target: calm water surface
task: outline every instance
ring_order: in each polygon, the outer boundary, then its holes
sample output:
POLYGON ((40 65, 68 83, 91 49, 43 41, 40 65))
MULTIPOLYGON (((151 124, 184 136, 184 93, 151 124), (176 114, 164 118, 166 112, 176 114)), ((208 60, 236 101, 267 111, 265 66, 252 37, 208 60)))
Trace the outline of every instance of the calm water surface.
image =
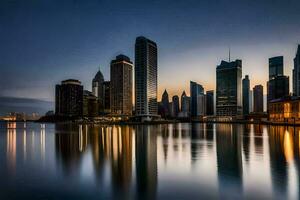
POLYGON ((25 127, 24 123, 0 123, 0 199, 242 199, 298 199, 300 194, 299 189, 300 142, 299 129, 280 127, 271 127, 255 125, 201 124, 183 124, 127 126, 86 126, 66 124, 46 124, 44 129, 40 124, 27 123, 25 127))

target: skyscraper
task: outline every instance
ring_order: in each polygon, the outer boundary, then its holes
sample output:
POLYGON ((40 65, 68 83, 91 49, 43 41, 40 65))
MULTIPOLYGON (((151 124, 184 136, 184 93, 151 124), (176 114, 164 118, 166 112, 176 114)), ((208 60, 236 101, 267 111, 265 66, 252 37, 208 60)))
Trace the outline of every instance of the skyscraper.
POLYGON ((289 95, 289 77, 283 75, 283 56, 278 56, 269 59, 269 80, 267 83, 267 108, 268 106, 268 102, 274 99, 276 99, 284 97, 289 95))
POLYGON ((162 107, 161 113, 160 113, 162 117, 169 117, 171 113, 170 110, 170 106, 169 97, 167 92, 166 89, 162 95, 161 103, 162 107))
POLYGON ((132 114, 132 110, 133 104, 132 106, 133 90, 133 83, 132 85, 133 79, 132 75, 133 71, 133 65, 129 58, 127 56, 123 55, 118 55, 115 60, 111 60, 111 72, 110 74, 111 78, 110 82, 111 82, 110 88, 111 92, 111 98, 110 96, 111 104, 111 113, 114 114, 130 115, 132 114))
POLYGON ((230 62, 222 61, 220 65, 217 66, 216 71, 216 78, 217 76, 216 85, 216 114, 219 116, 236 116, 242 114, 242 94, 241 90, 242 80, 242 60, 235 60, 237 61, 230 62))
POLYGON ((152 117, 157 115, 157 84, 157 47, 156 43, 144 37, 137 37, 135 44, 135 105, 136 115, 145 118, 145 120, 150 120, 152 117))
POLYGON ((187 96, 185 92, 184 90, 181 96, 181 113, 183 117, 188 117, 190 114, 190 97, 187 96))
POLYGON ((80 81, 73 79, 69 79, 61 82, 61 85, 56 85, 56 98, 55 103, 56 115, 69 116, 82 116, 83 112, 83 86, 82 86, 80 81))
POLYGON ((212 90, 208 91, 206 93, 206 115, 214 115, 214 91, 212 90))
POLYGON ((173 106, 173 110, 172 108, 173 112, 173 117, 177 117, 180 109, 179 108, 179 97, 176 95, 175 94, 172 98, 173 106))
POLYGON ((263 110, 263 86, 261 85, 257 85, 253 88, 254 100, 254 112, 263 112, 264 108, 263 110))
POLYGON ((300 96, 300 46, 299 44, 297 49, 296 56, 294 59, 294 63, 293 76, 293 95, 298 96, 300 96))
POLYGON ((96 74, 92 81, 92 92, 94 96, 96 96, 98 103, 98 111, 101 112, 103 111, 104 105, 104 87, 103 82, 104 84, 104 79, 103 75, 100 70, 96 73, 96 74))
POLYGON ((202 85, 195 83, 197 82, 190 81, 190 86, 191 102, 191 106, 190 108, 191 116, 194 117, 198 116, 198 99, 199 101, 198 96, 200 95, 204 95, 204 87, 203 89, 202 85))
POLYGON ((275 77, 283 75, 283 56, 279 56, 275 57, 269 58, 269 79, 275 78, 275 77))
POLYGON ((243 104, 243 115, 248 115, 249 113, 249 100, 250 86, 250 82, 249 77, 247 74, 244 79, 242 81, 242 92, 243 100, 242 98, 243 104))

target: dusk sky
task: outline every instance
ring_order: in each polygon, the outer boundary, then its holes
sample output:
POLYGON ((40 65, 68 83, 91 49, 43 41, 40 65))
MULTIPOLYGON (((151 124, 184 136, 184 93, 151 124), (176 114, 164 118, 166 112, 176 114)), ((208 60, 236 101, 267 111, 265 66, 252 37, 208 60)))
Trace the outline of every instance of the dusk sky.
POLYGON ((283 55, 285 64, 285 74, 291 77, 292 68, 297 46, 300 41, 300 0, 194 0, 158 0, 144 1, 140 0, 130 1, 96 0, 85 1, 81 0, 66 1, 62 0, 1 0, 0 8, 0 96, 9 96, 35 98, 54 101, 54 86, 63 79, 74 78, 81 80, 85 88, 91 91, 91 82, 100 65, 106 80, 109 80, 109 69, 110 60, 120 53, 127 55, 134 62, 134 43, 136 37, 142 35, 156 42, 159 50, 158 64, 159 100, 165 87, 171 95, 176 94, 180 95, 184 89, 189 95, 189 80, 196 81, 204 86, 205 90, 215 89, 215 74, 216 67, 223 59, 228 60, 228 51, 229 45, 231 50, 231 60, 242 59, 243 65, 243 75, 249 74, 251 82, 251 88, 256 84, 262 84, 266 93, 266 83, 268 76, 268 57, 283 55))

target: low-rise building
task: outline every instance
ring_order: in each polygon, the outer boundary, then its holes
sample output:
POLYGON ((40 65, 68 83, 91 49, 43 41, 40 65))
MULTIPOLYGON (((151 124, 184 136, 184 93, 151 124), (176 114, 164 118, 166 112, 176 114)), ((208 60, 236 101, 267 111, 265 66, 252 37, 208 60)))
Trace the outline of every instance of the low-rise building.
POLYGON ((290 96, 288 97, 277 99, 271 100, 269 103, 269 117, 270 121, 284 121, 289 122, 287 121, 296 122, 300 122, 300 98, 298 97, 294 97, 290 96))

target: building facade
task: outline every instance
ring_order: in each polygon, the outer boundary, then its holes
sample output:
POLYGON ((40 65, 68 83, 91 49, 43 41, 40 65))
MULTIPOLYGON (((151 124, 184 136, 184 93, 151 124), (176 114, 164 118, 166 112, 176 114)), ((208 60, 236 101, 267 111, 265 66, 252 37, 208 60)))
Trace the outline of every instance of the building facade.
POLYGON ((157 97, 157 87, 158 89, 157 80, 157 47, 156 43, 144 37, 137 37, 135 44, 135 111, 136 115, 145 118, 145 120, 150 120, 153 116, 157 116, 158 112, 157 97))
POLYGON ((161 102, 161 108, 159 113, 163 118, 170 117, 171 113, 171 109, 169 100, 168 91, 167 93, 166 89, 162 95, 161 102))
POLYGON ((254 103, 253 112, 258 113, 262 113, 264 110, 263 105, 264 107, 263 94, 263 86, 261 85, 256 85, 253 89, 253 95, 254 103))
POLYGON ((180 116, 183 117, 189 117, 190 115, 190 97, 186 95, 185 91, 184 90, 181 96, 181 109, 180 116))
POLYGON ((222 61, 220 65, 217 66, 216 71, 216 108, 216 112, 217 116, 237 116, 242 114, 242 61, 237 59, 236 61, 230 62, 222 61))
POLYGON ((290 97, 284 97, 279 99, 271 100, 269 103, 269 120, 272 121, 276 122, 277 121, 296 122, 300 123, 300 98, 298 97, 292 97, 288 96, 290 97))
POLYGON ((103 86, 104 89, 103 90, 104 94, 103 95, 104 98, 103 103, 103 112, 106 113, 110 113, 110 95, 111 97, 110 90, 110 81, 104 81, 103 86))
POLYGON ((118 55, 115 60, 112 60, 110 70, 111 70, 110 77, 111 75, 110 84, 110 88, 111 94, 110 98, 111 114, 122 115, 132 115, 133 103, 133 79, 132 75, 133 73, 133 64, 127 56, 123 55, 118 55))
POLYGON ((300 96, 300 45, 298 45, 298 46, 295 58, 294 57, 294 61, 293 78, 293 95, 296 96, 300 96))
POLYGON ((284 75, 283 65, 284 61, 283 60, 283 56, 278 56, 270 58, 269 59, 269 80, 275 78, 275 77, 284 75))
POLYGON ((55 111, 56 115, 67 116, 82 116, 83 112, 83 86, 82 86, 80 81, 73 79, 70 79, 62 81, 60 85, 56 85, 56 89, 55 91, 56 95, 55 100, 55 111))
POLYGON ((208 91, 206 93, 206 115, 210 115, 208 116, 214 115, 214 91, 212 90, 208 91))
POLYGON ((177 117, 180 111, 179 101, 179 97, 176 95, 175 94, 172 98, 173 107, 172 111, 173 109, 173 117, 177 117))
POLYGON ((83 92, 83 116, 88 117, 95 117, 99 115, 99 107, 98 103, 99 103, 98 99, 92 92, 85 90, 83 92))
POLYGON ((250 97, 249 99, 250 95, 250 82, 249 77, 247 74, 244 79, 242 81, 242 95, 243 99, 242 97, 243 107, 243 115, 248 115, 249 113, 249 103, 250 97))
POLYGON ((191 100, 191 104, 190 109, 191 117, 195 117, 199 116, 198 113, 198 106, 200 106, 200 103, 198 103, 198 96, 200 95, 204 95, 204 90, 203 86, 195 82, 191 81, 190 82, 190 90, 191 100))
POLYGON ((268 90, 267 93, 267 98, 268 102, 275 99, 281 98, 287 96, 289 96, 289 77, 287 76, 282 75, 278 76, 269 80, 267 83, 268 90))

